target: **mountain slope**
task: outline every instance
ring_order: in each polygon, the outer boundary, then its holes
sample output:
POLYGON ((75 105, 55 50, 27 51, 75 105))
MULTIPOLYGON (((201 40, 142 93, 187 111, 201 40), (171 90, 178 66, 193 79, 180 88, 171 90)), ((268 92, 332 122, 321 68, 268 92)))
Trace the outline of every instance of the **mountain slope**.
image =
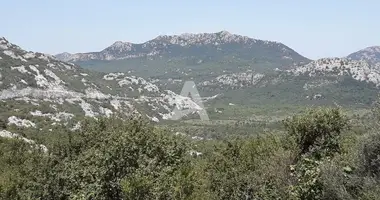
POLYGON ((366 48, 353 53, 347 56, 347 58, 354 60, 365 60, 372 63, 380 63, 380 46, 371 46, 373 47, 368 47, 366 48))
POLYGON ((306 74, 309 76, 341 76, 345 75, 349 76, 358 81, 363 81, 369 83, 375 84, 376 86, 380 86, 380 64, 371 64, 363 60, 357 61, 341 58, 326 58, 320 59, 312 62, 306 65, 300 66, 295 67, 294 69, 288 70, 296 75, 306 74))
POLYGON ((170 59, 193 59, 197 62, 204 62, 208 60, 213 60, 215 61, 230 58, 248 60, 253 60, 273 62, 282 62, 287 64, 291 63, 308 62, 309 60, 283 44, 277 42, 258 40, 244 36, 232 34, 225 31, 214 33, 186 34, 167 36, 168 35, 159 36, 154 39, 141 44, 136 44, 118 41, 100 52, 96 52, 72 54, 65 53, 56 55, 59 60, 74 62, 96 60, 119 60, 137 58, 153 59, 163 57, 170 59))
POLYGON ((171 117, 174 107, 183 108, 189 108, 195 111, 201 109, 190 98, 180 96, 168 90, 162 90, 153 83, 142 78, 132 76, 128 76, 122 73, 114 74, 106 74, 85 70, 73 64, 63 62, 57 60, 53 57, 40 53, 28 52, 0 37, 0 111, 9 124, 15 124, 18 126, 30 126, 35 123, 36 118, 42 118, 52 122, 52 124, 83 116, 93 117, 102 116, 108 116, 115 114, 126 117, 135 114, 150 118, 152 120, 157 122, 163 119, 167 119, 171 117), (23 121, 29 119, 31 123, 23 121))
POLYGON ((380 81, 380 65, 369 63, 365 61, 356 61, 344 58, 323 58, 304 65, 298 65, 294 66, 290 69, 284 70, 277 69, 270 72, 264 73, 252 70, 230 73, 225 73, 219 76, 213 77, 198 83, 198 87, 202 95, 220 95, 219 101, 219 105, 237 104, 252 107, 277 110, 290 106, 297 107, 317 105, 335 105, 335 103, 350 107, 365 107, 370 105, 377 97, 379 93, 380 81))

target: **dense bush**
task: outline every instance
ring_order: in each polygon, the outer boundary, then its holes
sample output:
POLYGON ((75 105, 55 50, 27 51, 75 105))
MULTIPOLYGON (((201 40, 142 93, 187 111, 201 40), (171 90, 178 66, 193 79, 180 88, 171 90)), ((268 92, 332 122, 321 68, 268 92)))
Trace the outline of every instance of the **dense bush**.
POLYGON ((375 178, 380 181, 380 134, 373 134, 368 138, 363 146, 361 157, 362 159, 362 166, 365 173, 366 173, 370 176, 375 178))
POLYGON ((188 179, 191 175, 187 173, 188 161, 188 145, 179 139, 156 130, 139 120, 124 121, 117 119, 101 119, 97 121, 93 120, 85 121, 80 132, 66 134, 66 140, 50 149, 48 155, 41 155, 34 151, 27 150, 18 143, 8 143, 2 148, 10 148, 3 151, 8 153, 2 156, 2 166, 12 169, 12 174, 6 174, 9 178, 7 182, 0 187, 3 194, 8 199, 122 199, 175 199, 185 197, 191 190, 192 185, 176 176, 183 176, 188 179), (40 156, 36 163, 31 164, 32 155, 40 156), (13 174, 20 174, 20 180, 15 178, 13 174), (13 155, 18 160, 12 159, 13 155), (26 173, 26 169, 31 170, 26 173))
POLYGON ((115 118, 88 119, 81 122, 81 129, 73 133, 63 128, 58 128, 52 133, 38 133, 43 136, 34 138, 48 146, 48 152, 43 152, 34 145, 26 143, 22 140, 0 138, 0 199, 61 199, 216 199, 328 199, 335 200, 358 199, 377 199, 380 194, 380 171, 379 167, 380 139, 379 135, 365 133, 348 129, 349 122, 339 109, 315 109, 284 120, 285 132, 271 133, 218 140, 192 140, 150 125, 139 119, 122 120, 115 118), (201 155, 192 155, 190 151, 201 151, 201 155))
POLYGON ((214 150, 209 157, 207 164, 206 170, 209 182, 209 191, 213 194, 215 199, 274 199, 286 196, 290 176, 288 167, 291 163, 291 151, 285 145, 284 139, 276 135, 266 136, 242 140, 229 141, 225 142, 222 146, 214 150))
POLYGON ((299 150, 299 155, 309 154, 318 159, 322 158, 324 156, 331 156, 336 153, 340 151, 339 142, 339 138, 342 133, 348 124, 348 120, 342 115, 339 109, 334 108, 332 109, 318 109, 308 110, 305 114, 286 119, 284 122, 285 127, 288 132, 290 136, 294 137, 299 150))

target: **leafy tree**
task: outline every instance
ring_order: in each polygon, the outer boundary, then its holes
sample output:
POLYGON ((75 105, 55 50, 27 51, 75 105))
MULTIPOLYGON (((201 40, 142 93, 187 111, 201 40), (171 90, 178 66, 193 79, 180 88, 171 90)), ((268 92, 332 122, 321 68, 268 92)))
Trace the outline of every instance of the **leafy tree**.
POLYGON ((340 110, 336 108, 320 108, 318 109, 309 109, 306 113, 302 115, 294 116, 291 118, 287 118, 284 122, 285 127, 289 135, 294 138, 298 148, 299 155, 308 154, 313 156, 318 159, 322 158, 324 156, 331 156, 335 153, 339 152, 340 149, 339 144, 339 139, 342 133, 348 126, 348 119, 344 116, 342 114, 340 110))
POLYGON ((363 146, 362 155, 361 153, 362 166, 365 173, 372 177, 373 177, 377 178, 380 182, 380 135, 376 134, 374 134, 368 138, 363 146))
POLYGON ((239 139, 227 141, 220 146, 214 149, 214 152, 210 155, 210 159, 207 163, 206 171, 207 171, 209 183, 209 190, 213 195, 215 199, 278 199, 287 195, 288 180, 290 178, 287 167, 290 163, 292 157, 289 149, 285 146, 286 142, 281 137, 271 134, 267 136, 239 139))
POLYGON ((346 117, 342 115, 341 110, 334 108, 323 109, 319 108, 319 109, 308 110, 305 114, 286 119, 284 122, 285 127, 290 137, 294 139, 297 146, 298 157, 297 157, 295 165, 292 166, 293 173, 296 181, 294 185, 290 188, 291 196, 297 199, 308 199, 312 200, 317 199, 323 199, 324 186, 321 180, 321 166, 323 162, 327 161, 336 154, 340 152, 340 147, 339 140, 342 133, 348 126, 348 121, 346 117))
POLYGON ((0 138, 0 199, 29 199, 33 192, 33 190, 30 186, 34 179, 36 179, 37 175, 42 163, 43 163, 44 157, 40 149, 36 148, 37 147, 24 142, 23 140, 16 139, 0 138))
POLYGON ((169 135, 165 132, 156 129, 139 119, 122 120, 114 118, 102 119, 95 120, 90 119, 83 121, 81 131, 74 133, 67 132, 61 142, 49 147, 49 154, 44 154, 39 152, 33 153, 24 148, 19 148, 22 143, 25 147, 25 142, 15 144, 11 143, 0 157, 5 161, 1 162, 8 173, 13 172, 0 188, 0 192, 8 199, 184 199, 192 194, 192 168, 189 162, 190 157, 188 145, 183 139, 169 135))
POLYGON ((369 135, 364 141, 364 143, 360 153, 360 158, 362 171, 366 174, 371 177, 374 177, 380 181, 380 134, 378 133, 380 126, 380 101, 376 101, 372 109, 372 113, 371 117, 374 117, 373 121, 375 121, 374 125, 371 130, 372 134, 369 135))

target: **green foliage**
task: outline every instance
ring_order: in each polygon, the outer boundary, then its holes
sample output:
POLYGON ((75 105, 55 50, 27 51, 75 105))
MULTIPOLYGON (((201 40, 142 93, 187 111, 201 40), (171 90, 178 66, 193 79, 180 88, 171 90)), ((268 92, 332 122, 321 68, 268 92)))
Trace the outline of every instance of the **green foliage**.
POLYGON ((248 139, 240 139, 224 143, 212 152, 207 162, 205 171, 209 181, 208 186, 215 199, 278 199, 285 196, 289 177, 287 166, 291 163, 291 152, 282 144, 286 144, 281 137, 274 135, 260 137, 248 139))
POLYGON ((374 118, 375 123, 373 123, 372 132, 364 141, 363 147, 362 148, 360 154, 361 167, 364 173, 365 173, 371 177, 373 177, 380 181, 380 134, 378 133, 380 126, 379 127, 380 115, 380 101, 376 101, 378 102, 375 102, 372 111, 372 116, 370 116, 374 118))
MULTIPOLYGON (((53 133, 25 131, 24 135, 46 145, 49 150, 45 153, 33 145, 18 139, 8 139, 0 138, 0 199, 170 199, 269 199, 304 199, 308 200, 325 199, 337 200, 356 199, 376 199, 380 193, 378 170, 378 149, 380 138, 376 135, 368 136, 367 129, 350 130, 348 124, 355 125, 337 109, 323 109, 319 108, 284 120, 286 133, 279 131, 275 133, 257 134, 247 134, 242 137, 229 137, 225 136, 218 140, 190 140, 186 137, 173 135, 168 129, 155 127, 139 119, 122 120, 117 118, 84 119, 81 123, 81 129, 73 133, 58 125, 53 133), (202 152, 197 156, 191 156, 190 151, 202 152)), ((247 122, 233 123, 225 133, 231 133, 243 128, 247 133, 256 127, 247 122)), ((211 130, 208 124, 192 124, 200 129, 204 127, 206 132, 211 130)), ((213 125, 223 127, 215 130, 215 135, 227 127, 217 124, 213 125)), ((182 131, 189 135, 194 129, 190 129, 182 131)))
POLYGON ((45 158, 41 150, 21 140, 16 139, 12 139, 0 138, 0 199, 30 199, 33 192, 33 181, 36 177, 36 172, 37 174, 41 166, 41 162, 43 162, 45 158))
MULTIPOLYGON (((186 179, 191 179, 191 175, 188 169, 188 145, 179 138, 175 138, 152 128, 140 120, 123 121, 119 119, 99 119, 98 121, 88 120, 83 123, 81 131, 77 133, 66 133, 65 139, 51 148, 48 155, 44 155, 36 164, 26 168, 25 161, 11 162, 7 161, 1 162, 21 176, 19 180, 14 180, 14 173, 9 175, 10 183, 1 187, 1 191, 7 198, 36 199, 129 199, 171 199, 184 198, 191 193, 191 184, 187 183, 186 179), (26 169, 31 170, 26 173, 26 169)), ((17 153, 22 155, 26 150, 17 146, 17 153)), ((18 160, 23 158, 27 160, 31 158, 17 155, 18 160)), ((11 148, 16 148, 14 144, 9 144, 11 148)), ((2 159, 10 159, 3 154, 2 159)), ((13 152, 5 149, 8 154, 13 152)))
POLYGON ((300 155, 307 154, 313 155, 314 157, 319 159, 325 156, 331 156, 336 153, 340 152, 339 142, 339 138, 343 131, 348 125, 348 121, 346 117, 342 115, 339 109, 334 108, 330 109, 318 109, 308 110, 305 114, 284 120, 284 125, 290 136, 294 138, 298 146, 300 155))
POLYGON ((7 119, 6 119, 2 116, 0 116, 0 130, 8 128, 7 127, 7 119))
POLYGON ((297 145, 298 158, 297 158, 296 163, 292 168, 296 181, 295 185, 292 186, 290 191, 293 198, 300 199, 323 199, 324 186, 321 177, 321 166, 324 162, 328 162, 331 157, 340 152, 340 145, 339 140, 342 133, 348 125, 348 121, 345 116, 343 116, 339 109, 317 109, 313 110, 308 110, 305 114, 284 120, 284 124, 289 134, 295 141, 297 145))
POLYGON ((294 171, 294 175, 296 179, 296 184, 292 186, 290 190, 291 194, 290 195, 292 198, 299 199, 311 200, 316 199, 322 199, 323 186, 320 179, 320 161, 315 160, 309 158, 303 155, 301 159, 293 169, 294 171))
POLYGON ((380 181, 380 135, 378 134, 373 134, 368 138, 363 147, 362 153, 361 155, 362 161, 362 165, 364 172, 368 174, 370 176, 374 177, 380 181))

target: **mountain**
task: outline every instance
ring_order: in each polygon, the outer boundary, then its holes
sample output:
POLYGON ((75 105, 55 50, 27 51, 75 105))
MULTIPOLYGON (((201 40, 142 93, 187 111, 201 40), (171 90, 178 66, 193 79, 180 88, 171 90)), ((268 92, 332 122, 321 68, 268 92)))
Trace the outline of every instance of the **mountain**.
POLYGON ((347 56, 347 58, 355 60, 365 60, 372 63, 380 63, 380 46, 371 46, 373 47, 368 47, 366 48, 353 53, 347 56))
POLYGON ((174 107, 181 109, 188 108, 194 111, 202 109, 188 97, 180 96, 169 90, 162 90, 151 80, 146 80, 140 77, 132 76, 122 73, 102 73, 89 71, 81 68, 74 64, 59 61, 54 57, 45 54, 26 51, 8 41, 0 36, 0 107, 1 117, 11 125, 30 127, 43 127, 39 125, 48 123, 52 124, 67 123, 81 117, 92 117, 116 115, 123 117, 128 117, 132 115, 139 115, 157 122, 171 117, 174 107))
POLYGON ((297 76, 302 75, 306 75, 310 77, 323 76, 348 76, 357 81, 364 82, 378 86, 380 86, 380 63, 372 64, 368 62, 363 60, 357 61, 352 60, 343 58, 323 58, 302 66, 298 66, 292 69, 287 71, 297 76))
POLYGON ((229 72, 213 77, 204 80, 198 83, 198 87, 202 95, 214 95, 218 94, 222 96, 220 104, 227 104, 232 103, 238 105, 245 105, 249 107, 278 110, 284 107, 307 107, 315 105, 335 105, 335 103, 350 107, 358 107, 370 105, 377 97, 379 93, 380 81, 380 64, 373 64, 363 60, 357 61, 345 58, 324 58, 305 64, 292 66, 290 69, 276 69, 271 72, 265 73, 253 70, 249 70, 238 72, 229 72))
MULTIPOLYGON (((207 102, 208 112, 214 120, 216 114, 212 111, 221 107, 232 109, 226 112, 225 118, 230 119, 232 112, 235 118, 243 118, 260 109, 266 111, 277 111, 294 107, 308 107, 314 105, 332 105, 336 103, 349 106, 365 106, 371 104, 378 94, 380 83, 380 65, 368 62, 364 60, 357 61, 346 58, 326 58, 302 64, 294 64, 284 68, 278 68, 262 71, 253 65, 232 65, 240 59, 231 59, 228 63, 203 64, 196 66, 179 67, 178 65, 162 65, 166 68, 152 67, 143 67, 142 74, 146 74, 144 78, 138 76, 136 71, 106 73, 87 70, 82 68, 77 65, 60 61, 54 57, 39 53, 28 52, 2 38, 0 48, 1 83, 0 88, 0 111, 6 116, 8 123, 32 126, 26 119, 36 124, 35 118, 42 117, 50 119, 54 123, 85 116, 94 117, 115 114, 126 116, 136 113, 157 122, 170 118, 174 107, 185 108, 190 108, 196 111, 200 109, 190 98, 177 95, 181 90, 185 81, 190 80, 194 81, 203 99, 212 100, 207 102), (163 75, 149 76, 149 72, 154 73, 163 75), (219 65, 227 67, 221 69, 219 65), (235 109, 242 109, 243 113, 235 109)), ((128 49, 130 45, 119 42, 113 46, 117 48, 128 49)), ((100 62, 111 62, 125 62, 122 60, 100 62)), ((150 60, 152 65, 158 60, 150 60)))
POLYGON ((67 61, 71 60, 72 54, 71 54, 67 52, 65 52, 55 55, 56 58, 62 61, 67 61))
POLYGON ((230 58, 254 61, 253 60, 261 61, 290 63, 309 62, 309 59, 302 56, 290 48, 281 43, 254 39, 244 36, 233 34, 225 31, 214 33, 208 33, 172 35, 171 36, 165 35, 160 36, 141 44, 135 44, 127 42, 118 41, 103 50, 99 52, 82 53, 72 54, 64 53, 56 55, 57 58, 64 61, 75 62, 97 60, 107 61, 114 60, 132 59, 135 58, 154 59, 164 57, 168 59, 194 59, 198 62, 203 62, 209 60, 222 60, 222 58, 230 58))
MULTIPOLYGON (((296 65, 289 69, 285 70, 275 69, 276 75, 281 77, 285 74, 297 77, 298 76, 306 76, 310 78, 317 77, 336 77, 345 76, 350 77, 355 80, 361 82, 365 82, 369 84, 373 84, 378 87, 380 84, 380 63, 373 64, 363 60, 357 61, 345 58, 323 58, 311 62, 307 64, 303 65, 296 65)), ((211 81, 205 81, 200 85, 207 85, 220 84, 225 86, 236 87, 250 87, 260 83, 268 74, 260 73, 255 72, 251 70, 245 72, 233 73, 228 73, 218 76, 211 81)))

